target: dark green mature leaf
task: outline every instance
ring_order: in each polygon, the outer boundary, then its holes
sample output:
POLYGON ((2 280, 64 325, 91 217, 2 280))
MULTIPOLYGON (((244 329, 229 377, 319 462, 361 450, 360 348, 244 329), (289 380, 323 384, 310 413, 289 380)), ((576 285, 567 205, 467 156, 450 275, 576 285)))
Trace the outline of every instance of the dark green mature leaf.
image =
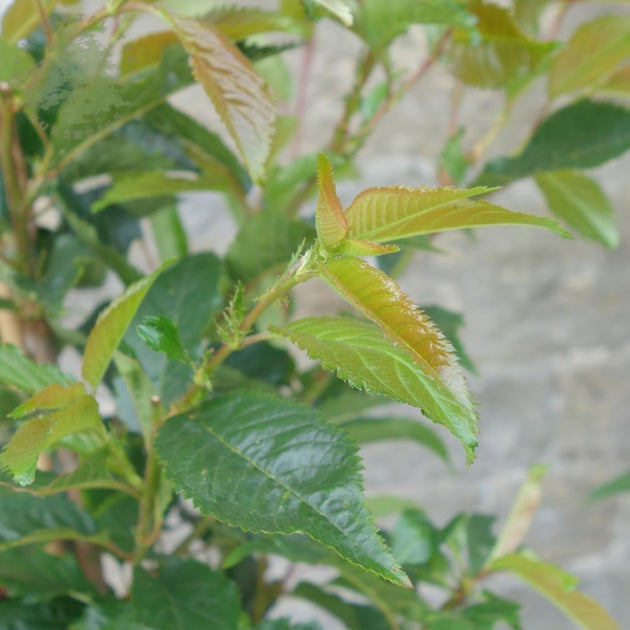
POLYGON ((0 345, 0 381, 13 386, 25 392, 35 393, 52 384, 70 385, 74 380, 59 370, 56 366, 48 364, 39 364, 25 356, 20 348, 10 345, 0 345))
POLYGON ((582 25, 575 31, 562 51, 556 56, 550 70, 548 88, 550 96, 554 97, 601 82, 603 78, 612 73, 622 61, 630 57, 630 15, 604 15, 582 25))
POLYGON ((273 270, 289 261, 302 241, 306 239, 309 244, 315 237, 315 231, 312 226, 302 221, 291 219, 283 214, 270 211, 263 211, 258 213, 244 223, 227 253, 227 259, 230 270, 235 277, 246 283, 250 282, 264 272, 273 270))
POLYGON ((316 621, 305 623, 293 623, 287 618, 281 618, 279 619, 267 620, 256 626, 255 630, 323 630, 319 623, 315 622, 316 621))
POLYGON ((103 431, 96 401, 90 396, 83 395, 64 407, 55 411, 24 422, 14 434, 0 455, 0 467, 10 470, 16 483, 27 486, 33 482, 38 458, 40 454, 61 440, 76 433, 88 431, 103 431))
POLYGON ((139 80, 121 80, 109 77, 100 78, 74 91, 60 109, 53 139, 55 150, 54 166, 64 160, 64 164, 90 146, 130 121, 162 103, 167 96, 190 84, 192 79, 187 63, 187 58, 183 50, 172 47, 166 49, 160 66, 139 80))
POLYGON ((297 597, 308 601, 325 610, 342 621, 349 630, 390 630, 391 628, 384 614, 379 610, 370 606, 355 604, 345 601, 340 597, 308 582, 301 582, 291 593, 291 597, 297 597))
POLYGON ((497 225, 523 224, 548 228, 564 236, 569 235, 555 221, 533 215, 511 211, 483 200, 470 200, 466 198, 490 192, 487 188, 456 189, 451 187, 431 188, 382 187, 366 189, 357 195, 346 211, 350 226, 348 238, 378 243, 449 230, 497 225))
POLYGON ((536 174, 536 181, 545 196, 550 209, 555 215, 587 237, 600 242, 609 248, 615 248, 619 243, 619 234, 613 218, 613 210, 604 192, 595 180, 577 171, 569 170, 563 170, 536 174))
POLYGON ((420 565, 428 563, 437 550, 439 543, 439 531, 422 511, 418 509, 406 509, 401 515, 393 531, 391 540, 393 556, 403 565, 420 565))
POLYGON ((398 439, 403 440, 412 440, 431 450, 446 463, 450 462, 448 451, 445 445, 432 429, 414 420, 392 417, 394 418, 369 418, 353 420, 341 425, 355 441, 361 444, 369 442, 398 439))
POLYGON ((194 75, 200 81, 236 144, 253 179, 260 182, 264 176, 264 166, 270 150, 275 123, 275 109, 263 80, 257 75, 250 62, 229 40, 225 35, 209 24, 182 17, 170 16, 171 21, 179 38, 189 54, 194 75))
POLYGON ((476 21, 475 17, 467 11, 465 2, 454 0, 417 0, 413 2, 406 0, 391 0, 385 3, 380 0, 364 0, 360 5, 354 29, 370 46, 372 50, 379 51, 389 44, 392 40, 402 34, 413 24, 436 24, 448 26, 459 26, 466 29, 473 27, 476 21))
POLYGON ((87 579, 79 566, 75 556, 71 553, 60 556, 52 555, 42 550, 37 546, 26 546, 0 552, 0 583, 12 596, 25 595, 36 596, 48 599, 56 596, 68 594, 72 592, 93 592, 94 586, 87 579))
POLYGON ((518 28, 512 19, 508 10, 496 5, 475 0, 469 3, 469 9, 478 20, 479 41, 477 33, 457 29, 450 45, 449 57, 454 75, 467 84, 490 88, 508 88, 512 84, 529 76, 534 73, 542 60, 555 48, 555 44, 528 38, 518 28))
POLYGON ((0 602, 0 630, 67 630, 79 618, 83 611, 85 605, 70 597, 62 597, 47 603, 23 603, 19 600, 10 599, 6 601, 0 602))
POLYGON ((515 630, 521 630, 519 616, 520 604, 497 596, 485 590, 482 595, 484 601, 473 604, 462 609, 461 614, 468 620, 473 623, 475 630, 493 630, 497 624, 503 622, 515 630))
POLYGON ((587 100, 582 100, 566 106, 550 115, 538 128, 523 151, 515 157, 502 157, 489 162, 476 182, 486 185, 499 185, 537 173, 562 169, 595 167, 625 152, 630 146, 630 110, 614 104, 587 100))
POLYGON ((600 486, 593 491, 589 497, 593 500, 597 500, 622 492, 630 492, 630 471, 600 486))
POLYGON ((96 533, 96 525, 91 516, 81 510, 68 498, 61 495, 39 498, 25 492, 20 492, 4 487, 0 487, 0 549, 6 549, 34 542, 66 538, 75 535, 88 537, 96 533))
POLYGON ((249 392, 216 398, 203 406, 194 421, 180 416, 167 421, 159 431, 156 443, 157 452, 166 465, 167 476, 203 511, 244 530, 289 534, 301 531, 335 551, 348 561, 398 584, 408 585, 407 578, 395 564, 371 522, 369 514, 364 505, 356 449, 340 430, 326 423, 322 416, 311 408, 281 399, 249 392))
POLYGON ((249 378, 263 381, 278 386, 288 384, 295 371, 295 365, 293 359, 286 350, 278 348, 267 342, 260 342, 246 347, 241 350, 232 353, 223 364, 238 370, 249 378))
POLYGON ((219 630, 234 630, 237 626, 240 610, 238 595, 236 586, 227 580, 223 574, 193 560, 183 560, 172 558, 161 563, 158 575, 154 577, 139 567, 135 569, 132 595, 133 621, 143 624, 156 630, 190 630, 194 628, 211 628, 219 630))
POLYGON ((121 295, 113 301, 105 310, 100 313, 96 323, 89 335, 85 347, 82 366, 82 377, 95 388, 101 380, 110 361, 145 296, 157 278, 163 272, 163 266, 152 274, 144 277, 132 285, 121 295))
POLYGON ((146 296, 134 317, 125 336, 125 341, 133 350, 141 366, 153 384, 155 391, 167 405, 174 399, 183 393, 192 380, 192 371, 190 367, 176 362, 170 361, 168 357, 148 347, 137 334, 137 327, 146 317, 159 315, 169 318, 178 329, 182 347, 194 359, 205 329, 223 305, 223 300, 221 283, 222 267, 221 261, 212 253, 205 253, 190 256, 182 259, 160 276, 146 296))
POLYGON ((476 443, 476 412, 470 407, 463 404, 445 387, 426 373, 414 360, 410 354, 386 339, 378 328, 371 324, 344 318, 321 317, 303 319, 292 323, 276 332, 290 339, 308 353, 310 357, 320 360, 325 368, 336 372, 339 377, 355 387, 386 396, 392 399, 420 408, 426 417, 445 426, 460 440, 467 454, 468 461, 472 460, 476 443))
POLYGON ((497 559, 488 568, 493 571, 509 571, 527 583, 560 609, 581 628, 585 630, 621 630, 621 628, 599 604, 585 595, 575 590, 577 580, 572 576, 551 565, 536 559, 517 554, 510 554, 497 559))

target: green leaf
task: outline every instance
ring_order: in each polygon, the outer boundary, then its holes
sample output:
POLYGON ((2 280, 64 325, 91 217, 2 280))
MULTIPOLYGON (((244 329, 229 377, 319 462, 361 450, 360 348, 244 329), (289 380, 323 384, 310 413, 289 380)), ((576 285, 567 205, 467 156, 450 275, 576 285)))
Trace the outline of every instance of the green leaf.
POLYGON ((152 33, 143 36, 126 43, 121 49, 120 70, 121 75, 126 75, 135 74, 153 68, 159 64, 167 47, 178 44, 178 38, 171 30, 152 33))
POLYGON ((84 608, 83 604, 69 597, 57 598, 50 602, 44 603, 23 602, 18 599, 0 602, 0 630, 68 630, 81 614, 84 608))
POLYGON ((373 242, 381 242, 449 230, 496 225, 523 224, 548 228, 564 236, 569 236, 555 221, 533 215, 511 211, 483 200, 470 200, 466 198, 490 192, 488 188, 478 187, 469 189, 441 188, 428 188, 383 187, 367 189, 357 195, 346 211, 350 227, 348 237, 373 242))
POLYGON ((303 221, 291 219, 284 214, 263 209, 245 222, 230 247, 227 254, 227 261, 232 275, 245 283, 250 283, 263 273, 274 271, 287 264, 299 246, 305 239, 309 244, 314 240, 315 234, 313 227, 303 221))
POLYGON ((441 166, 448 174, 452 182, 458 185, 463 181, 469 166, 467 158, 461 143, 462 137, 464 133, 464 128, 460 127, 457 131, 449 137, 439 157, 441 166))
POLYGON ((562 94, 585 88, 595 83, 599 83, 616 69, 619 63, 630 57, 630 15, 604 15, 579 26, 571 37, 563 50, 556 56, 550 70, 548 88, 551 97, 556 97, 562 94))
POLYGON ((287 618, 279 618, 281 619, 266 620, 256 626, 255 630, 323 630, 319 623, 315 622, 316 621, 305 623, 293 623, 287 618))
POLYGON ((257 75, 250 62, 229 40, 223 33, 208 24, 181 17, 175 18, 171 16, 175 31, 189 54, 194 76, 200 81, 237 146, 253 179, 259 183, 264 178, 264 166, 270 150, 275 126, 275 109, 263 80, 257 75))
POLYGON ((0 381, 13 386, 25 392, 35 393, 48 386, 54 384, 69 385, 73 382, 72 378, 61 372, 56 366, 48 364, 39 364, 24 355, 23 351, 19 347, 8 345, 0 345, 0 381))
POLYGON ((438 536, 438 531, 424 513, 418 509, 406 509, 401 515, 395 526, 392 536, 392 551, 396 559, 403 565, 420 565, 428 563, 436 551, 439 543, 438 536))
POLYGON ((0 552, 0 582, 13 597, 21 595, 35 596, 49 598, 74 592, 91 593, 95 587, 88 581, 78 564, 76 557, 72 554, 65 554, 61 556, 52 555, 42 550, 37 546, 26 546, 0 552))
POLYGON ((326 318, 301 319, 276 332, 290 339, 308 353, 310 357, 320 360, 325 368, 336 372, 339 377, 355 387, 386 396, 392 399, 420 408, 426 417, 447 427, 462 443, 467 454, 467 460, 471 462, 476 444, 476 413, 468 406, 463 405, 444 385, 430 377, 414 360, 409 353, 386 339, 378 328, 370 324, 345 318, 326 318))
MULTIPOLYGON (((21 39, 30 34, 41 22, 41 15, 36 0, 13 0, 4 13, 2 21, 2 38, 12 43, 16 43, 21 39)), ((52 8, 50 1, 42 3, 45 8, 52 8)), ((7 7, 7 3, 3 3, 3 7, 7 7)))
POLYGON ((65 437, 77 433, 94 429, 102 429, 97 403, 92 397, 83 395, 63 408, 25 422, 15 433, 3 451, 0 455, 0 467, 10 470, 16 482, 21 485, 27 485, 33 482, 38 458, 40 454, 65 437))
POLYGON ((406 0, 391 0, 385 3, 381 0, 362 0, 356 19, 355 30, 369 45, 372 50, 379 51, 386 47, 392 40, 401 35, 413 24, 437 24, 447 26, 460 26, 465 29, 473 27, 477 19, 466 10, 466 3, 455 0, 417 0, 413 2, 406 0))
POLYGON ((8 83, 13 86, 17 86, 22 82, 34 71, 35 67, 34 61, 27 52, 11 44, 3 39, 0 39, 0 81, 8 83))
POLYGON ((94 327, 88 337, 84 352, 82 367, 82 376, 94 389, 99 384, 112 357, 123 337, 143 299, 157 278, 163 271, 164 265, 151 274, 129 286, 125 292, 113 301, 105 310, 101 312, 94 327))
POLYGON ((544 562, 517 554, 510 554, 495 560, 489 568, 494 571, 509 571, 530 585, 561 610, 581 628, 585 630, 621 630, 621 628, 598 603, 574 589, 576 584, 576 579, 555 567, 544 562))
POLYGON ((193 560, 183 560, 172 558, 162 562, 157 576, 153 576, 139 567, 135 569, 132 593, 132 620, 156 630, 190 630, 194 628, 210 628, 218 630, 235 630, 240 612, 238 592, 235 585, 228 581, 223 574, 193 560))
POLYGON ((194 421, 179 417, 169 419, 158 432, 155 448, 166 466, 167 475, 202 511, 245 531, 289 534, 300 531, 335 551, 348 561, 398 584, 408 585, 407 578, 395 564, 371 522, 363 497, 356 449, 340 430, 326 423, 322 416, 310 408, 279 398, 248 392, 215 399, 204 405, 194 421))
POLYGON ((443 333, 453 347, 461 364, 465 369, 474 374, 476 373, 476 369, 471 359, 464 348, 459 337, 459 328, 463 327, 465 323, 463 315, 444 308, 440 306, 432 305, 427 306, 423 305, 421 308, 443 333))
POLYGON ((218 190, 225 191, 228 183, 220 175, 203 174, 199 177, 191 173, 192 177, 172 176, 162 171, 126 173, 113 178, 113 184, 99 200, 92 205, 93 212, 98 212, 115 203, 166 195, 172 195, 192 191, 218 190))
POLYGON ((166 405, 182 394, 192 381, 193 375, 191 367, 170 360, 167 356, 148 347, 137 334, 136 329, 146 317, 161 316, 169 318, 178 329, 182 347, 194 361, 198 356, 198 348, 206 328, 223 305, 222 284, 222 263, 213 253, 202 253, 183 258, 160 276, 146 296, 130 324, 124 340, 133 350, 144 372, 153 384, 155 391, 166 405))
POLYGON ((507 9, 491 4, 486 4, 477 0, 469 3, 469 9, 478 19, 477 27, 481 38, 474 32, 456 29, 449 47, 449 57, 453 74, 462 81, 473 86, 491 88, 507 88, 535 72, 541 62, 555 47, 555 43, 541 42, 527 37, 517 27, 507 9))
POLYGON ((286 15, 253 7, 225 6, 219 6, 204 15, 204 22, 209 22, 233 41, 243 40, 254 35, 271 32, 284 32, 300 36, 304 36, 304 30, 299 22, 286 15))
POLYGON ((86 395, 85 387, 82 383, 66 386, 55 383, 50 385, 38 392, 11 412, 10 417, 18 419, 37 411, 48 410, 56 410, 65 407, 73 402, 77 399, 86 395))
POLYGON ((415 421, 402 418, 364 418, 350 421, 341 425, 357 443, 364 443, 385 440, 412 440, 426 447, 447 463, 450 463, 448 451, 442 440, 438 437, 432 429, 415 421))
POLYGON ((164 354, 171 360, 187 363, 189 360, 181 341, 178 328, 169 318, 162 315, 145 317, 137 328, 137 332, 140 337, 151 349, 164 354))
POLYGON ((312 0, 317 4, 325 8, 338 18, 345 26, 352 26, 354 17, 351 6, 346 0, 312 0))
POLYGON ((618 96, 628 98, 630 97, 630 64, 621 67, 611 75, 609 79, 602 85, 597 88, 597 93, 607 95, 618 96))
POLYGON ((461 613, 467 619, 474 624, 475 629, 482 630, 491 630, 495 628, 497 623, 503 622, 510 625, 514 630, 522 630, 521 627, 519 617, 520 604, 497 596, 487 591, 482 592, 483 601, 473 604, 462 609, 461 613))
POLYGON ((180 219, 176 205, 172 204, 164 207, 151 215, 150 219, 152 234, 156 244, 161 260, 165 261, 171 258, 180 258, 185 256, 188 252, 188 247, 187 236, 180 219))
POLYGON ((53 540, 59 538, 78 536, 89 537, 95 535, 96 523, 88 514, 82 511, 67 497, 60 495, 52 497, 39 498, 25 492, 19 492, 0 486, 0 549, 6 549, 36 542, 40 540, 53 540))
POLYGON ((538 128, 522 152, 518 156, 498 158, 488 163, 476 182, 488 185, 505 184, 515 179, 526 177, 541 172, 574 168, 589 168, 597 166, 624 153, 630 146, 630 110, 610 103, 582 100, 566 106, 550 115, 538 128))
POLYGON ((559 218, 588 238, 601 242, 608 248, 614 248, 619 244, 620 236, 614 221, 612 208, 605 194, 597 182, 590 177, 574 170, 562 170, 536 174, 536 181, 544 195, 551 211, 559 218))
POLYGON ((541 483, 547 471, 547 467, 540 465, 532 468, 526 481, 521 487, 513 505, 505 525, 488 560, 490 562, 499 557, 516 551, 522 542, 531 525, 542 496, 541 489, 541 483))
POLYGON ((319 270, 319 275, 351 304, 380 327, 393 344, 405 351, 419 368, 464 406, 470 409, 470 418, 476 418, 472 405, 471 397, 463 372, 457 362, 453 349, 442 333, 421 310, 417 308, 394 281, 382 272, 357 259, 343 258, 329 262, 319 270))
POLYGON ((341 243, 346 238, 349 228, 347 219, 337 195, 333 176, 332 165, 324 154, 319 154, 317 172, 319 193, 317 201, 316 216, 317 235, 321 243, 327 248, 333 248, 341 243))
POLYGON ((630 471, 600 486, 593 491, 590 496, 591 500, 596 500, 604 498, 617 493, 630 491, 630 471))

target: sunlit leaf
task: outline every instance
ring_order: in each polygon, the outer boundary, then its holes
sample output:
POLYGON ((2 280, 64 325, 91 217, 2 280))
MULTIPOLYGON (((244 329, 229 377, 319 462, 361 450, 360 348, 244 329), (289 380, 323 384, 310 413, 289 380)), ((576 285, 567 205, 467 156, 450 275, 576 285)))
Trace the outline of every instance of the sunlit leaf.
POLYGON ((68 385, 72 383, 73 379, 59 370, 56 366, 48 364, 39 364, 26 356, 21 349, 15 346, 2 344, 0 348, 0 381, 13 386, 25 392, 35 393, 53 384, 68 385))
POLYGON ((587 87, 592 84, 601 82, 602 78, 613 72, 621 61, 630 57, 630 15, 605 15, 583 24, 575 31, 562 51, 556 56, 550 70, 548 88, 550 96, 556 97, 562 94, 587 87))
POLYGON ((563 170, 536 174, 536 181, 545 196, 550 209, 555 215, 577 230, 584 236, 600 242, 610 248, 614 248, 619 244, 620 236, 614 221, 613 210, 606 196, 600 186, 593 178, 574 170, 563 170))
POLYGON ((442 188, 428 188, 383 187, 363 190, 352 202, 346 212, 350 224, 349 237, 372 242, 389 241, 422 234, 428 234, 448 230, 497 225, 519 224, 545 227, 564 235, 568 235, 554 220, 509 210, 483 200, 470 200, 466 198, 486 193, 491 190, 481 187, 468 189, 442 188))
POLYGON ((300 531, 335 551, 348 561, 398 584, 408 585, 407 577, 395 564, 377 533, 364 504, 356 449, 341 430, 327 423, 319 413, 308 407, 280 398, 249 392, 217 398, 204 405, 192 420, 179 416, 168 420, 159 431, 156 443, 157 452, 166 465, 167 477, 204 512, 246 531, 290 534, 300 531))
POLYGON ((40 454, 65 437, 77 433, 102 427, 97 404, 92 397, 83 395, 63 408, 24 422, 13 435, 0 456, 0 467, 10 470, 16 482, 22 485, 27 485, 33 482, 38 458, 40 454))
POLYGON ((508 10, 495 4, 483 3, 477 0, 469 3, 469 9, 478 19, 477 27, 480 34, 480 41, 476 35, 457 28, 449 52, 449 57, 454 75, 465 83, 481 87, 496 88, 506 88, 511 83, 529 75, 535 70, 543 58, 554 49, 555 44, 529 38, 520 31, 512 19, 508 10))
POLYGON ((298 320, 275 332, 290 339, 309 354, 311 358, 318 359, 326 369, 336 372, 337 376, 357 388, 386 396, 391 399, 420 408, 426 417, 447 427, 460 441, 464 447, 469 463, 473 458, 473 452, 476 445, 477 419, 474 409, 460 401, 439 381, 431 377, 413 358, 405 349, 395 346, 375 325, 346 318, 321 317, 298 320))
POLYGON ((348 232, 349 226, 341 204, 337 196, 331 163, 325 155, 319 154, 317 171, 319 190, 316 212, 316 221, 318 237, 324 246, 333 248, 344 240, 348 232))
POLYGON ((100 314, 96 323, 89 335, 85 347, 82 366, 82 377, 95 388, 102 378, 114 352, 117 348, 142 301, 156 279, 163 270, 162 266, 154 273, 144 277, 133 284, 121 295, 117 298, 100 314))
POLYGON ((411 359, 432 379, 439 383, 448 391, 464 406, 472 408, 470 393, 462 370, 458 363, 452 347, 442 333, 420 309, 414 305, 395 282, 385 274, 362 261, 354 258, 344 258, 330 261, 318 271, 322 278, 356 308, 379 326, 395 346, 407 352, 411 359))
POLYGON ((275 109, 263 80, 257 75, 250 62, 229 40, 225 35, 209 24, 185 18, 171 18, 177 34, 188 52, 195 77, 200 81, 237 146, 254 180, 261 181, 264 175, 264 166, 271 147, 275 123, 275 109))
POLYGON ((540 172, 563 169, 595 167, 624 153, 630 146, 630 110, 610 103, 582 100, 566 106, 550 115, 537 129, 523 150, 516 157, 502 157, 489 162, 478 179, 478 183, 489 185, 499 185, 540 172))
POLYGON ((574 589, 576 585, 576 579, 557 568, 544 562, 517 554, 510 554, 495 560, 490 566, 491 570, 509 571, 527 583, 559 608, 583 630, 621 630, 621 628, 598 603, 574 589))
POLYGON ((530 472, 526 481, 521 487, 513 505, 507 520, 489 558, 490 562, 499 557, 516 551, 530 528, 541 499, 541 482, 547 471, 547 466, 534 466, 530 472))

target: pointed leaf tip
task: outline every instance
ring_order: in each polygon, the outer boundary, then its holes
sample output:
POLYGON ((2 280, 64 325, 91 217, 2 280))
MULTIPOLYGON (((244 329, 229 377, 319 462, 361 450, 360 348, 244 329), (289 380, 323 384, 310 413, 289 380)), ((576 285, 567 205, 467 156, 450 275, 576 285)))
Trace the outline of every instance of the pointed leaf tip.
POLYGON ((345 239, 349 229, 348 221, 336 192, 332 164, 324 154, 320 154, 318 158, 317 173, 319 189, 319 193, 317 202, 316 217, 317 234, 323 246, 333 248, 338 245, 345 239))

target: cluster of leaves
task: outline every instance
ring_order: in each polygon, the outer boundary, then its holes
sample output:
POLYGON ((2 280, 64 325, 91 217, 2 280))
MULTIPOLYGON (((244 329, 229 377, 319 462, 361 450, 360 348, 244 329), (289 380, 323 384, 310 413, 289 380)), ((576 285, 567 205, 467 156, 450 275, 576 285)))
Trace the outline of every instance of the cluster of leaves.
POLYGON ((456 336, 462 317, 434 305, 420 310, 391 277, 416 247, 429 248, 428 236, 444 231, 513 224, 542 227, 569 236, 555 220, 511 211, 481 198, 497 187, 533 175, 555 215, 576 231, 612 247, 618 240, 609 203, 596 181, 584 173, 630 148, 630 111, 608 97, 628 97, 627 58, 630 24, 626 17, 606 16, 578 28, 564 46, 537 32, 545 2, 515 2, 511 10, 482 1, 436 0, 280 0, 275 10, 218 6, 209 0, 191 2, 111 0, 90 17, 72 10, 73 1, 14 0, 3 17, 0 44, 0 200, 2 309, 0 359, 3 446, 0 479, 0 627, 154 630, 190 627, 266 630, 315 627, 273 618, 273 604, 288 591, 330 612, 349 628, 490 628, 502 622, 519 629, 518 606, 478 586, 497 571, 509 571, 532 585, 586 629, 618 628, 598 604, 575 591, 574 579, 519 548, 538 499, 539 471, 526 483, 498 540, 491 532, 491 517, 461 514, 440 529, 418 508, 391 499, 372 502, 374 513, 401 513, 393 532, 378 532, 363 493, 357 445, 374 440, 412 439, 449 463, 448 451, 439 433, 421 419, 372 414, 387 401, 404 402, 453 433, 472 462, 477 441, 477 414, 462 367, 473 368, 456 336), (462 130, 454 128, 441 157, 440 188, 368 188, 344 208, 338 198, 332 171, 345 172, 377 122, 428 66, 444 62, 458 81, 456 101, 464 84, 503 90, 506 104, 495 126, 465 153, 462 130), (299 129, 299 116, 278 116, 277 101, 289 97, 283 51, 309 42, 319 20, 336 20, 362 40, 364 50, 341 118, 324 153, 287 157, 284 149, 299 129), (239 229, 225 256, 190 252, 180 215, 178 194, 203 190, 223 194, 239 229), (548 76, 549 96, 531 136, 517 154, 482 164, 483 153, 526 88, 541 75, 548 76), (359 314, 291 319, 291 288, 316 277, 327 284, 359 314), (63 302, 71 290, 99 286, 113 273, 125 287, 120 296, 97 308, 82 326, 68 329, 63 302), (431 52, 414 76, 404 77, 389 59, 389 45, 413 23, 426 26, 431 52), (168 96, 199 82, 224 124, 213 132, 170 104, 168 96), (267 567, 272 556, 335 568, 337 576, 325 585, 268 578, 267 567), (128 249, 150 231, 159 259, 145 275, 128 249), (98 559, 105 553, 133 571, 128 589, 103 577, 98 559), (68 345, 81 352, 81 372, 70 377, 53 364, 57 353, 68 345), (147 14, 162 20, 163 30, 130 41, 128 27, 147 14), (289 341, 319 363, 300 371, 290 353, 289 341), (436 607, 422 596, 422 583, 440 587, 445 597, 436 607), (300 218, 300 207, 316 194, 315 217, 300 218), (97 387, 112 393, 113 411, 97 403, 97 387), (367 82, 381 71, 385 81, 368 91, 367 82), (187 531, 170 554, 168 541, 187 531))

